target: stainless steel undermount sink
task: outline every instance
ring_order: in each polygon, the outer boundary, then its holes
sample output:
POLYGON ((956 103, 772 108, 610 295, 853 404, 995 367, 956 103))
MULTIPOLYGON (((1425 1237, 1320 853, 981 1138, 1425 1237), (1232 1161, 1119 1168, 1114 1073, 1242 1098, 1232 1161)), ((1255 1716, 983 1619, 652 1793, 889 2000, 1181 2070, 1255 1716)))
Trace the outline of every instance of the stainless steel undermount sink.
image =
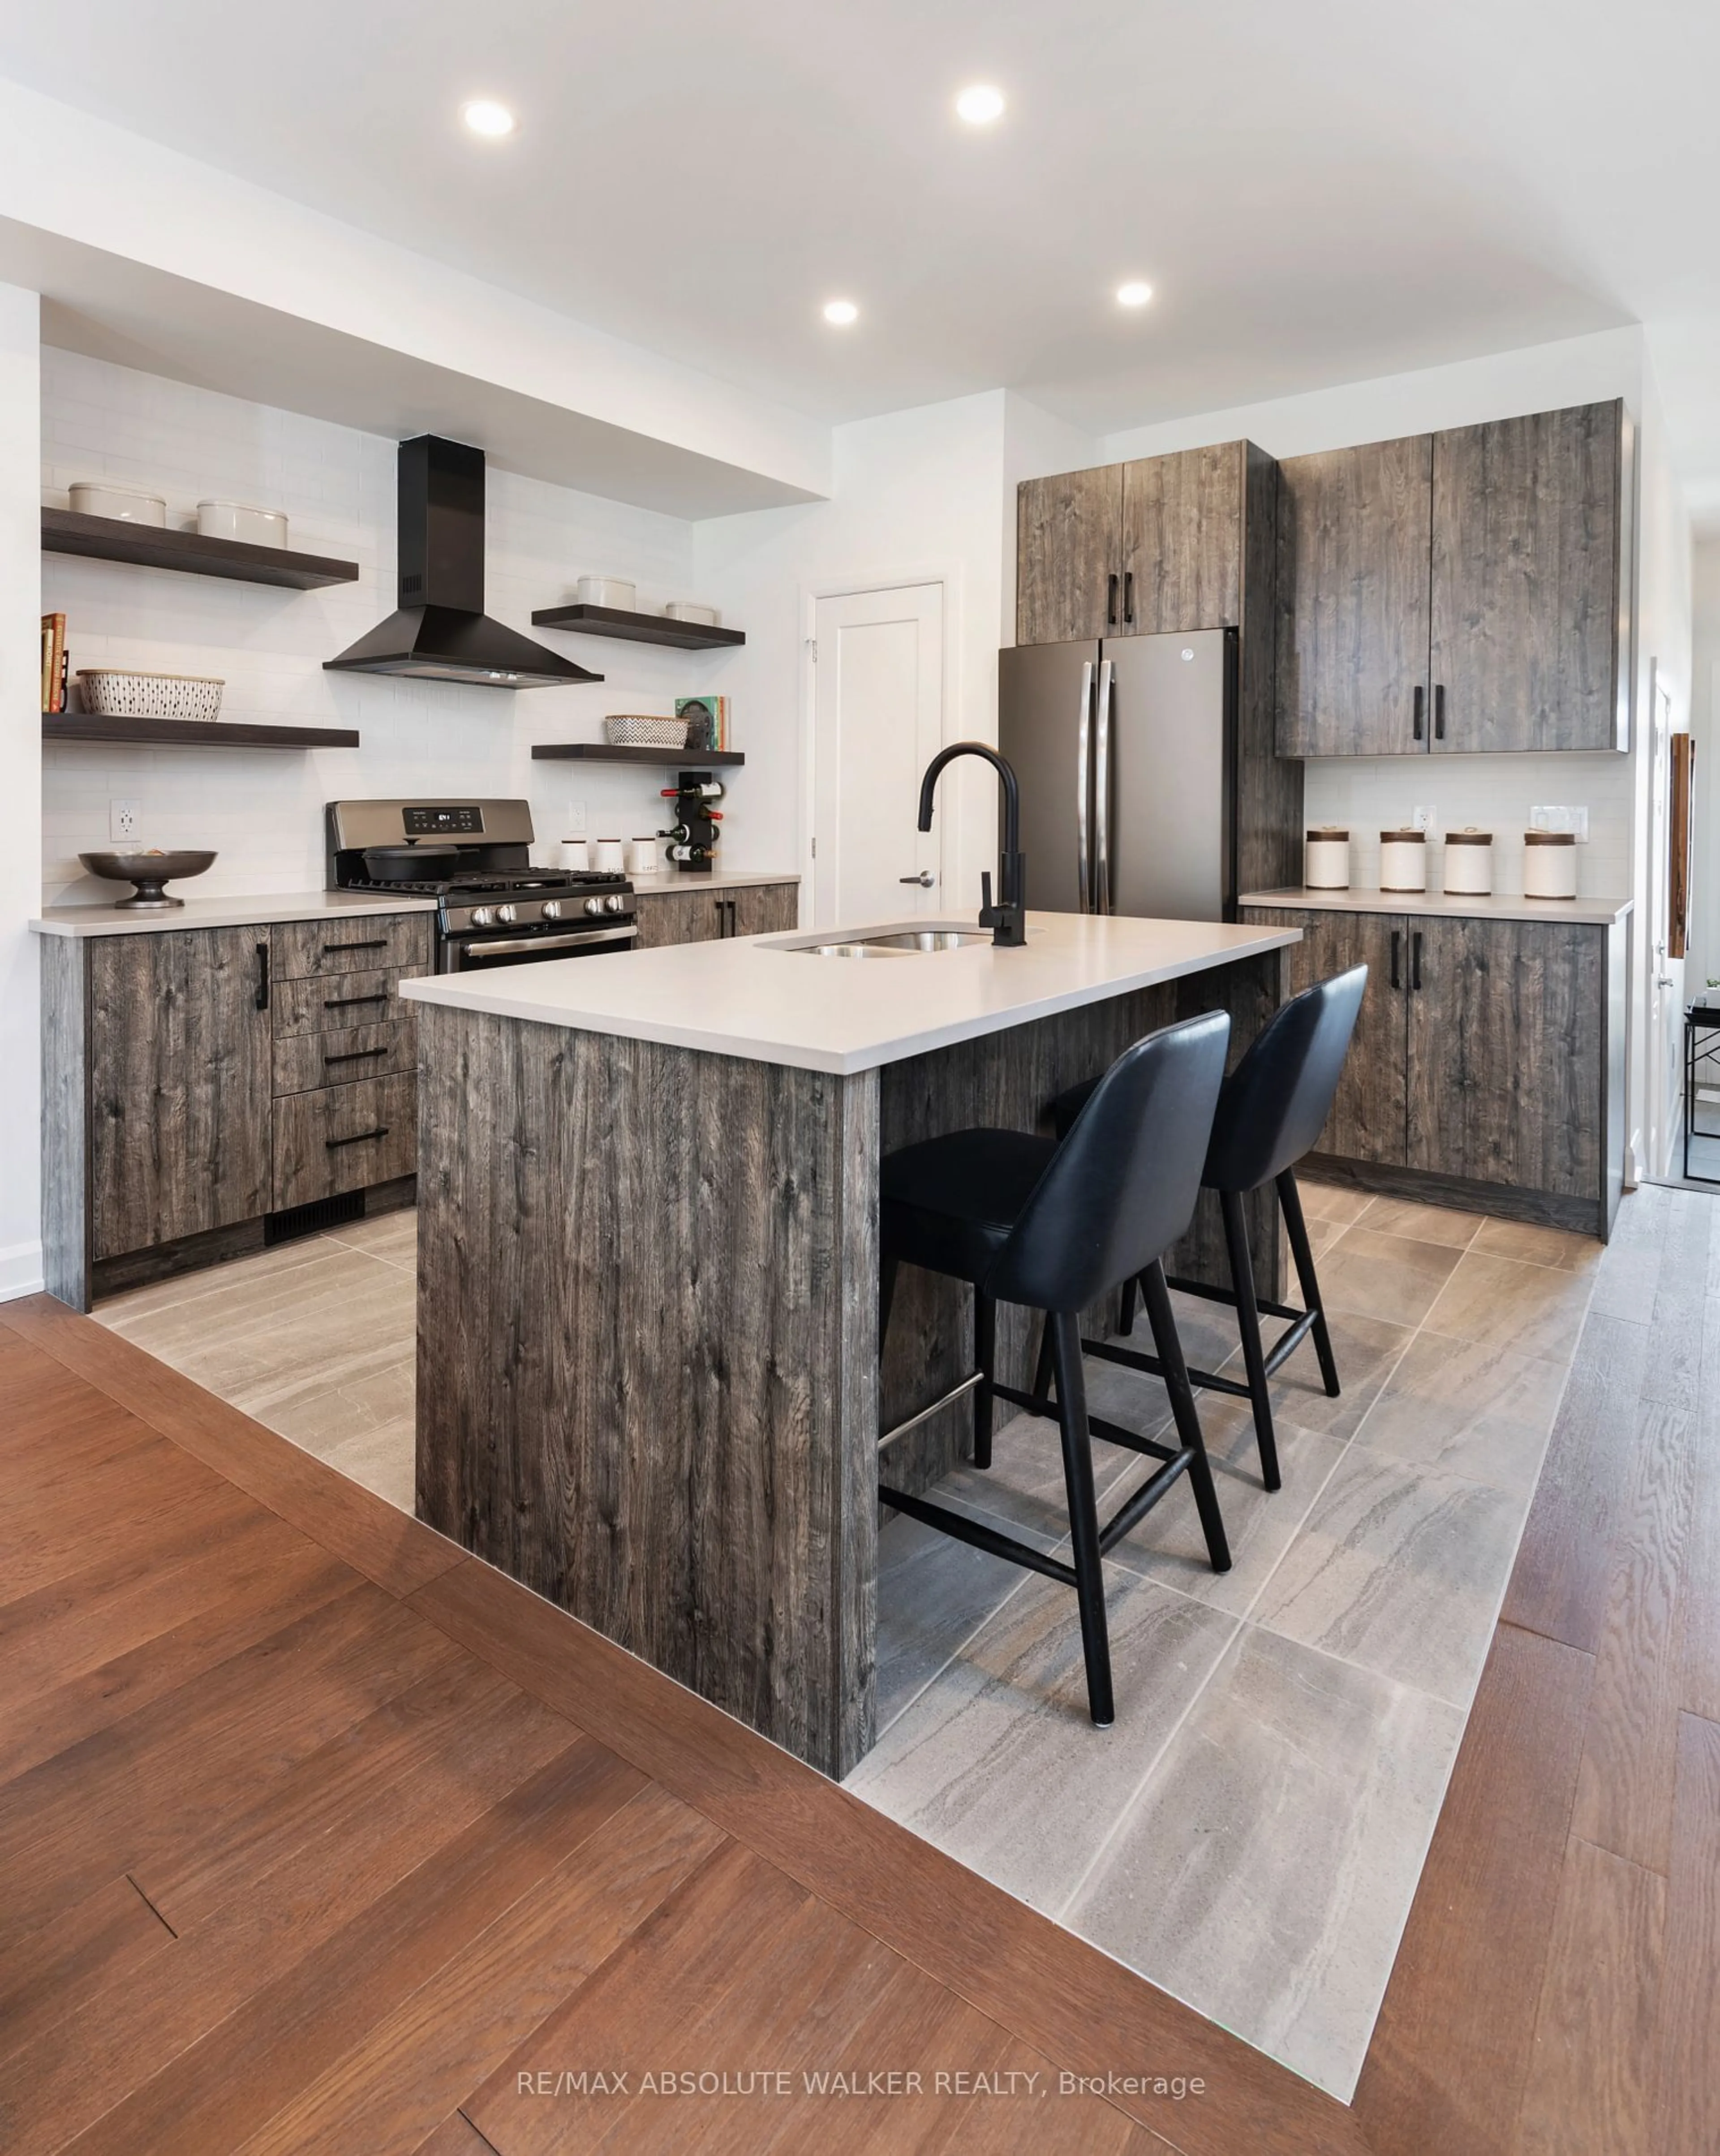
POLYGON ((831 958, 864 959, 942 952, 977 944, 988 943, 992 940, 988 931, 941 928, 899 930, 855 939, 797 945, 791 947, 806 954, 831 958))

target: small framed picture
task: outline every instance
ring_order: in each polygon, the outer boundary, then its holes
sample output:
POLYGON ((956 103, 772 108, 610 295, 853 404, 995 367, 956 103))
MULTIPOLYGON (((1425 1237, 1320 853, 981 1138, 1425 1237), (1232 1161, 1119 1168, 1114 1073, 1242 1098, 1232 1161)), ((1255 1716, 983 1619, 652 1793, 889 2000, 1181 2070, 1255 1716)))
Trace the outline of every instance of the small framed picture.
POLYGON ((674 712, 677 719, 685 718, 688 722, 687 749, 711 751, 727 748, 728 728, 728 698, 716 696, 704 696, 676 699, 674 712))

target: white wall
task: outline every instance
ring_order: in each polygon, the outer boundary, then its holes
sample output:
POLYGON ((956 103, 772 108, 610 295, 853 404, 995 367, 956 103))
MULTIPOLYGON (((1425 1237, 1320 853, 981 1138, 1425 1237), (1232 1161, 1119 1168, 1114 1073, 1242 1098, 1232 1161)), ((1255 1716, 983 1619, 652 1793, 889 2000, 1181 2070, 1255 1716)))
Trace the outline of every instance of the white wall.
MULTIPOLYGON (((601 685, 514 692, 325 672, 321 665, 394 608, 395 444, 391 441, 49 348, 42 354, 41 499, 62 504, 72 480, 103 475, 165 493, 172 523, 188 522, 203 496, 263 502, 287 511, 294 547, 358 561, 358 583, 301 593, 59 556, 42 557, 43 608, 64 610, 73 666, 107 664, 223 677, 224 719, 357 726, 362 747, 311 755, 48 746, 43 783, 45 888, 50 901, 112 898, 115 888, 85 877, 77 853, 108 845, 110 800, 139 801, 146 844, 215 846, 221 856, 198 888, 259 893, 320 889, 324 880, 321 806, 332 797, 465 792, 525 796, 544 840, 567 835, 571 804, 583 803, 589 836, 651 833, 660 820, 659 773, 531 761, 531 742, 599 738, 608 711, 672 712, 674 698, 719 685, 698 655, 543 632, 545 641, 606 675, 601 685)), ((691 524, 493 470, 489 475, 487 598, 491 613, 531 634, 531 610, 569 596, 581 571, 603 570, 635 578, 644 604, 693 596, 691 524)), ((724 857, 736 867, 791 867, 793 832, 756 815, 751 768, 735 774, 724 857)), ((752 746, 745 710, 735 718, 737 742, 752 746)))
POLYGON ((34 940, 23 925, 35 911, 40 886, 40 839, 34 806, 39 790, 40 745, 39 658, 39 601, 38 300, 33 293, 0 285, 0 795, 9 805, 7 844, 0 859, 0 1299, 32 1291, 42 1285, 39 1208, 38 962, 34 940))

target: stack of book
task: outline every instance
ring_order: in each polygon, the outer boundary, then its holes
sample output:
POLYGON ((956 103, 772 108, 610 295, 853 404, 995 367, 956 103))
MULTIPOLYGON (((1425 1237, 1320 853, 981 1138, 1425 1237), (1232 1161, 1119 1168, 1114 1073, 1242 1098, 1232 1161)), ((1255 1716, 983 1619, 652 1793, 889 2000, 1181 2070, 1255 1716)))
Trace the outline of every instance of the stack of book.
POLYGON ((41 711, 45 714, 63 713, 68 707, 68 660, 66 644, 66 616, 63 612, 44 615, 41 621, 41 711))

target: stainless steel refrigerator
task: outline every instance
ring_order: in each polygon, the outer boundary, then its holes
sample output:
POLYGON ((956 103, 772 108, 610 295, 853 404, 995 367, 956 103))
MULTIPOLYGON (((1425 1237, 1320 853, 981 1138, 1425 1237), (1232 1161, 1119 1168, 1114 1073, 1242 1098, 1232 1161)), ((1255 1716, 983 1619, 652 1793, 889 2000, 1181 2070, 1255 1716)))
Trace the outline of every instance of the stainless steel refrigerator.
POLYGON ((1236 631, 1217 629, 1007 649, 999 653, 999 748, 1019 773, 1027 901, 1029 909, 1217 921, 1234 918, 1236 896, 1236 631))

